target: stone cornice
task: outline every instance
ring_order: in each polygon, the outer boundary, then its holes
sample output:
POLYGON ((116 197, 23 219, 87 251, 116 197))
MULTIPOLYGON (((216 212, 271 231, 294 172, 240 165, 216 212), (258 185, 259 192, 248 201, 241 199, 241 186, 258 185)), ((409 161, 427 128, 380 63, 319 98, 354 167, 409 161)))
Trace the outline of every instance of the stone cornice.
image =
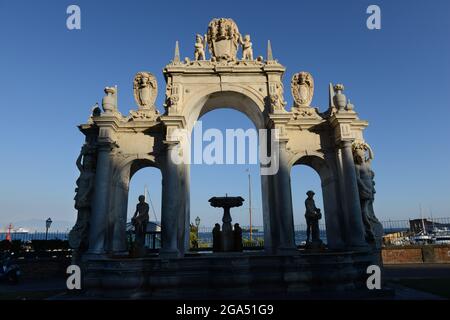
POLYGON ((184 116, 180 115, 174 115, 168 116, 170 115, 165 115, 160 117, 162 123, 166 126, 175 126, 178 128, 184 128, 186 125, 186 120, 184 116))
POLYGON ((314 127, 325 124, 327 120, 320 118, 297 118, 299 119, 290 120, 288 124, 287 125, 287 129, 290 131, 295 131, 299 129, 302 130, 307 130, 313 127, 314 127))
POLYGON ((86 134, 89 131, 94 130, 98 130, 101 128, 110 128, 114 132, 140 132, 145 131, 151 128, 157 128, 161 123, 160 118, 152 119, 134 119, 122 117, 119 117, 115 115, 110 116, 103 114, 100 116, 92 117, 92 123, 80 124, 78 127, 80 131, 86 134))
POLYGON ((278 63, 272 64, 268 64, 257 61, 238 61, 230 63, 217 63, 209 61, 191 61, 193 62, 185 63, 169 64, 162 70, 167 80, 167 76, 171 74, 184 74, 188 75, 203 74, 212 74, 231 73, 235 74, 244 73, 285 73, 285 67, 278 63))
POLYGON ((116 114, 109 115, 105 113, 104 112, 101 116, 93 117, 92 119, 96 126, 97 125, 99 128, 104 127, 109 127, 113 129, 115 132, 120 126, 120 124, 122 120, 121 116, 115 115, 116 114))

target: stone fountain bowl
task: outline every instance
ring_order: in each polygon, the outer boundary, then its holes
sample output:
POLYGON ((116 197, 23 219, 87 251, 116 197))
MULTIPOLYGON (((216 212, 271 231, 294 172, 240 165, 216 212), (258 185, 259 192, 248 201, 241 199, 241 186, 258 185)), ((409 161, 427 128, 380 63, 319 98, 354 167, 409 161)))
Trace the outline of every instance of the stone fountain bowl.
POLYGON ((234 207, 238 207, 242 206, 242 205, 245 200, 241 197, 230 197, 226 196, 228 197, 212 197, 209 201, 212 207, 222 207, 222 208, 226 207, 230 208, 234 207))

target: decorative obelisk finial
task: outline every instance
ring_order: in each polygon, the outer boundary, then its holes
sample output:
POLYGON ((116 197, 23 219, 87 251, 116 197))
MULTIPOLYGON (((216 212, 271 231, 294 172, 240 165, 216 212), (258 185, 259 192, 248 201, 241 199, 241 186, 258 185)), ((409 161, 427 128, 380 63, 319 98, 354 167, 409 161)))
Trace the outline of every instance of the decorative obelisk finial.
POLYGON ((272 61, 273 59, 273 55, 272 51, 271 44, 270 40, 268 40, 267 49, 267 61, 272 61))
POLYGON ((176 42, 174 56, 173 62, 175 63, 179 63, 180 61, 180 57, 179 44, 177 40, 176 42))

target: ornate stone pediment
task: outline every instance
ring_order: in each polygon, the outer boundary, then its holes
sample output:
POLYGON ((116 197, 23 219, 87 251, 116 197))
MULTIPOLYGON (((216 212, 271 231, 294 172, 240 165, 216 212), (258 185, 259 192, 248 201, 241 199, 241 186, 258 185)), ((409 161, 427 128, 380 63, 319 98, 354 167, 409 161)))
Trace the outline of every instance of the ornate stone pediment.
POLYGON ((149 109, 154 108, 154 104, 157 96, 157 82, 155 77, 151 73, 143 71, 145 72, 138 72, 135 76, 133 83, 134 96, 136 103, 140 109, 149 109))

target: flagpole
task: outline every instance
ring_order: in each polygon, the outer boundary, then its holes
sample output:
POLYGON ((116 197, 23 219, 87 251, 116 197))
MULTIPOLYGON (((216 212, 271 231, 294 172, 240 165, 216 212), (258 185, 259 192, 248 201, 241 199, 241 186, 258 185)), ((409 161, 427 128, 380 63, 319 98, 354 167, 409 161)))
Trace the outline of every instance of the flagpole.
POLYGON ((248 173, 249 191, 249 218, 250 238, 250 242, 252 242, 252 205, 251 188, 251 177, 249 169, 248 171, 247 169, 248 173))

